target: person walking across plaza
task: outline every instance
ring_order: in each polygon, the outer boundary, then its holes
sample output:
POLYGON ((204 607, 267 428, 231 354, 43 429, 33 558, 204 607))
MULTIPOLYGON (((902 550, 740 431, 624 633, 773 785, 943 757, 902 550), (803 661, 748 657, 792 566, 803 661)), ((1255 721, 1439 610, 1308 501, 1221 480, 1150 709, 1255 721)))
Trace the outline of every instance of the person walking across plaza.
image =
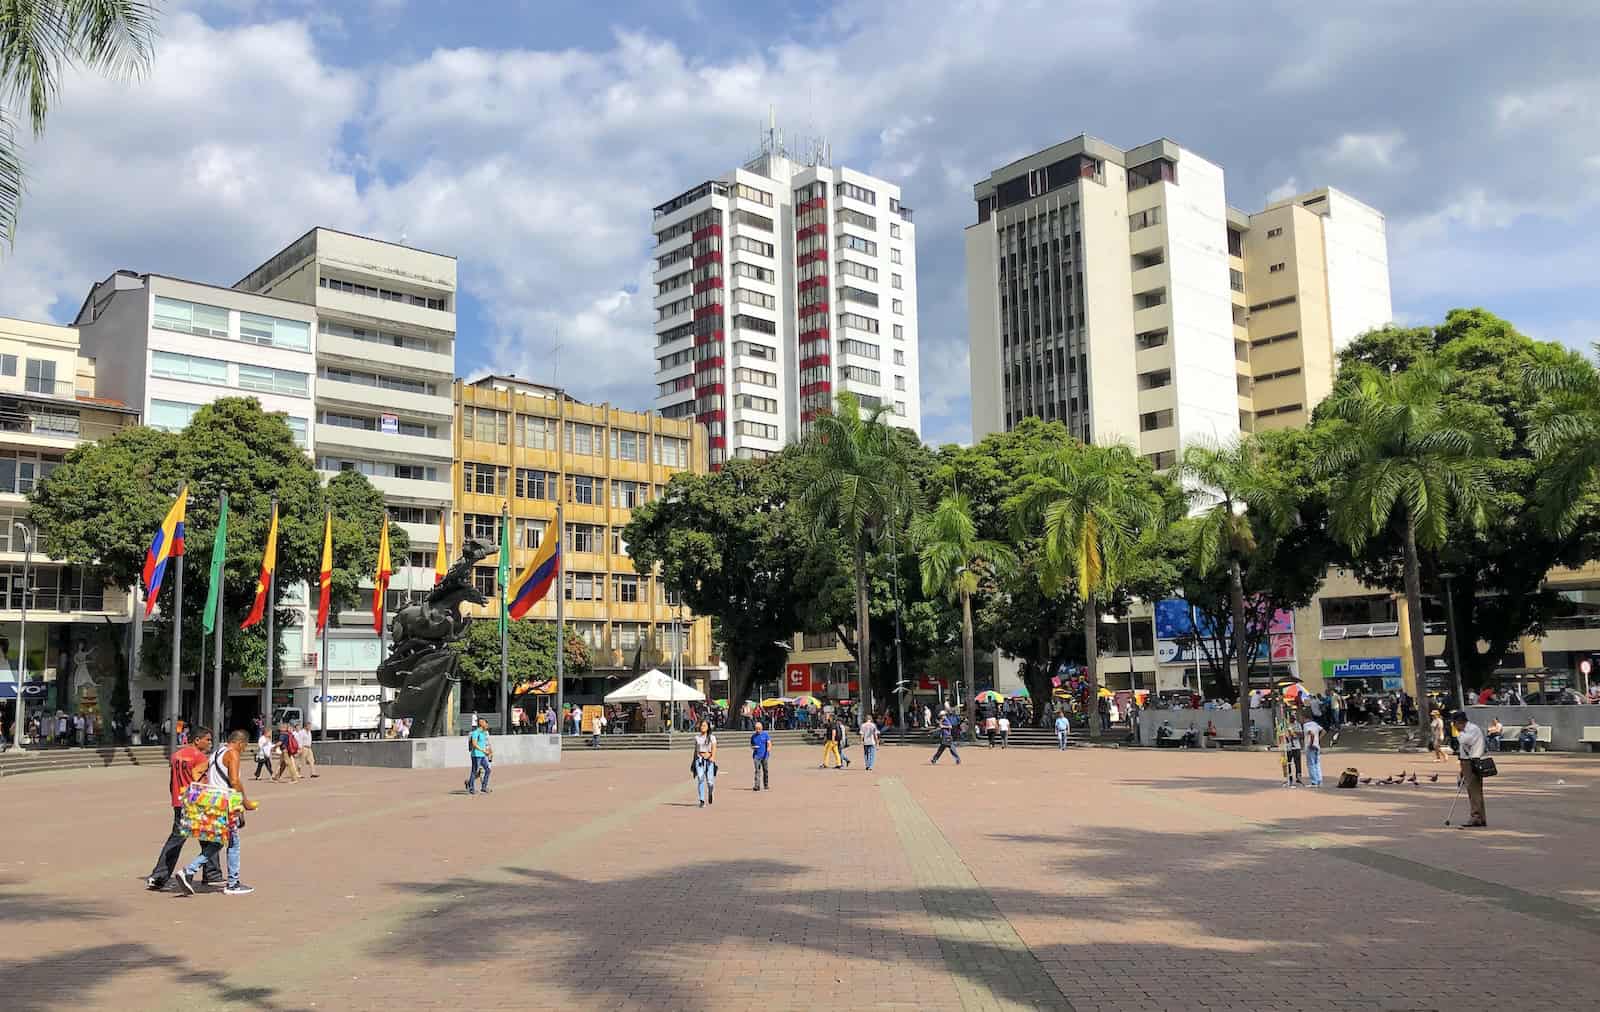
POLYGON ((1309 785, 1313 788, 1320 788, 1322 784, 1321 759, 1321 742, 1324 729, 1314 716, 1310 716, 1302 723, 1306 772, 1309 785))
POLYGON ((939 758, 948 750, 959 766, 961 762, 957 746, 957 740, 960 718, 954 714, 943 712, 940 717, 938 728, 939 744, 929 764, 937 765, 939 758))
POLYGON ((1065 711, 1058 711, 1054 721, 1054 726, 1058 744, 1058 750, 1067 751, 1070 733, 1070 723, 1065 711))
POLYGON ((258 806, 245 794, 240 759, 248 740, 246 732, 241 729, 231 732, 227 743, 212 752, 207 769, 205 785, 192 784, 186 796, 185 821, 191 834, 201 839, 202 853, 176 875, 181 888, 192 896, 196 891, 192 879, 209 862, 215 862, 224 845, 227 849, 227 884, 223 893, 230 896, 250 894, 255 890, 241 881, 240 873, 241 831, 244 825, 244 812, 255 810, 258 806))
POLYGON ((607 721, 603 707, 595 715, 592 721, 592 735, 590 743, 590 748, 599 748, 601 744, 601 740, 607 721))
POLYGON ((701 719, 694 740, 695 754, 692 766, 696 782, 699 804, 702 808, 709 803, 714 803, 714 789, 717 766, 716 760, 717 742, 709 721, 701 719))
POLYGON ((989 749, 995 748, 998 738, 999 723, 997 718, 992 710, 984 717, 984 727, 989 749))
POLYGON ((843 763, 839 747, 839 741, 834 721, 831 719, 823 726, 824 746, 823 758, 819 768, 829 768, 829 760, 832 759, 836 768, 843 769, 843 763))
POLYGON ((1470 828, 1487 826, 1482 776, 1477 769, 1477 761, 1485 758, 1486 748, 1484 732, 1475 724, 1470 722, 1463 711, 1458 710, 1452 713, 1451 720, 1456 733, 1460 763, 1460 774, 1469 798, 1471 817, 1460 828, 1470 828))
POLYGON ((753 789, 758 792, 764 788, 770 790, 769 773, 769 763, 771 751, 771 736, 764 728, 763 722, 757 720, 754 726, 754 732, 751 737, 754 783, 753 789))
POLYGON ((312 745, 313 741, 313 735, 308 725, 303 723, 294 731, 299 748, 296 754, 297 765, 304 765, 310 778, 317 778, 315 757, 312 745))
POLYGON ((1000 747, 1004 749, 1008 748, 1011 725, 1010 717, 1003 712, 998 719, 1000 740, 1000 747))
POLYGON ((275 744, 275 751, 279 764, 277 772, 272 775, 272 782, 280 782, 286 773, 290 776, 291 782, 298 782, 300 778, 297 760, 297 755, 300 748, 298 740, 289 724, 282 723, 275 744))
POLYGON ((260 729, 260 723, 258 719, 257 724, 258 730, 256 744, 256 765, 253 779, 260 780, 264 768, 270 778, 274 772, 271 759, 273 749, 272 738, 264 729, 260 729))
POLYGON ((848 768, 852 763, 847 753, 847 749, 850 742, 848 734, 848 715, 837 718, 835 722, 838 733, 839 756, 843 767, 848 768))
POLYGON ((1437 708, 1431 711, 1430 728, 1430 750, 1433 756, 1433 762, 1439 762, 1446 761, 1448 757, 1446 753, 1444 724, 1441 713, 1437 708))
POLYGON ((881 736, 881 731, 869 713, 860 727, 860 731, 865 760, 865 770, 870 771, 874 770, 875 759, 881 736))
POLYGON ((491 793, 489 787, 493 750, 490 744, 487 718, 479 718, 476 726, 469 735, 469 754, 471 765, 465 786, 468 796, 475 795, 475 786, 481 772, 481 789, 484 794, 491 793))
MULTIPOLYGON (((169 791, 173 814, 173 822, 170 832, 146 881, 147 889, 159 890, 165 887, 172 875, 184 844, 191 836, 183 820, 185 801, 189 786, 205 778, 213 739, 210 730, 202 728, 196 731, 194 743, 178 748, 169 759, 169 791)), ((207 876, 215 881, 221 881, 220 867, 214 862, 207 876)))

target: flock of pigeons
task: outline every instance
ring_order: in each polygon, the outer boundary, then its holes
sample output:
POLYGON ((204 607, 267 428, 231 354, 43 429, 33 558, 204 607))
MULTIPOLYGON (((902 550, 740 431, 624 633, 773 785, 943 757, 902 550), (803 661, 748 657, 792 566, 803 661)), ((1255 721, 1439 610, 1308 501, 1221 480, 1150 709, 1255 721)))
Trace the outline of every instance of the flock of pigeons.
MULTIPOLYGON (((1408 775, 1406 771, 1401 771, 1400 773, 1377 781, 1380 785, 1391 785, 1403 783, 1407 783, 1419 787, 1418 774, 1413 772, 1408 775)), ((1372 777, 1365 777, 1359 781, 1364 785, 1371 785, 1374 781, 1372 777)), ((1434 773, 1428 778, 1430 783, 1438 782, 1440 774, 1434 773)))

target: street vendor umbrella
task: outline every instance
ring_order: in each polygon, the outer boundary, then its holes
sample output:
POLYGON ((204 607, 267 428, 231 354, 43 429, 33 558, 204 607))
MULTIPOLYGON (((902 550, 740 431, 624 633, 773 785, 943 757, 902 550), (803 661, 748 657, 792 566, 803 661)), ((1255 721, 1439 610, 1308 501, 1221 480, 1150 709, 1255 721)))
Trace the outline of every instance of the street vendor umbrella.
POLYGON ((610 703, 655 702, 703 702, 706 698, 701 692, 691 686, 676 680, 658 669, 651 670, 604 697, 604 701, 610 703))
POLYGON ((975 697, 977 701, 984 702, 999 702, 1003 701, 1005 697, 997 691, 991 689, 978 693, 975 697))
POLYGON ((798 695, 788 700, 791 704, 798 707, 803 706, 820 707, 822 702, 812 695, 798 695))
POLYGON ((1028 689, 1023 688, 1011 694, 1010 699, 1024 699, 1031 698, 1028 689))
POLYGON ((724 708, 728 708, 729 701, 726 697, 712 701, 717 705, 724 708))
POLYGON ((1301 684, 1297 683, 1291 683, 1283 688, 1282 694, 1285 699, 1292 701, 1296 700, 1303 694, 1304 690, 1301 684))
POLYGON ((764 708, 770 708, 785 705, 789 702, 787 699, 779 697, 771 697, 760 700, 760 706, 764 708))
POLYGON ((1114 697, 1115 693, 1107 687, 1100 687, 1098 694, 1100 698, 1110 698, 1114 697))

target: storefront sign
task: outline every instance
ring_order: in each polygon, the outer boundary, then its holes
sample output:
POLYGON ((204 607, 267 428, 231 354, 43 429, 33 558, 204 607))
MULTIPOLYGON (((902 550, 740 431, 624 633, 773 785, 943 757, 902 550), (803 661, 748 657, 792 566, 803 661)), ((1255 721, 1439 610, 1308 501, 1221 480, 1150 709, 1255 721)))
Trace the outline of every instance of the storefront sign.
POLYGON ((812 691, 812 673, 810 664, 798 663, 787 665, 785 676, 785 691, 791 694, 808 693, 812 691))
POLYGON ((1336 659, 1323 659, 1322 664, 1322 671, 1324 679, 1337 678, 1391 678, 1399 679, 1402 675, 1401 659, 1397 657, 1377 657, 1373 658, 1336 659))

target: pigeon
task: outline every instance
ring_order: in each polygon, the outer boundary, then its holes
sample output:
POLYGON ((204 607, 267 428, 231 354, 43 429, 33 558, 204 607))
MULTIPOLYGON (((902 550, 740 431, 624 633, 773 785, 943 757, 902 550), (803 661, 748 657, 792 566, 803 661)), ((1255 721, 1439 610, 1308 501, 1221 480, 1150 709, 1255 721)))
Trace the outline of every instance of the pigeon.
POLYGON ((1366 777, 1361 780, 1361 784, 1370 785, 1373 781, 1373 777, 1366 777))
POLYGON ((1416 773, 1412 773, 1408 778, 1407 782, 1413 785, 1418 785, 1418 777, 1416 773))
POLYGON ((1439 773, 1435 773, 1430 776, 1429 781, 1431 783, 1436 783, 1439 779, 1439 773))
POLYGON ((1388 777, 1381 781, 1380 780, 1380 784, 1385 785, 1389 785, 1395 782, 1392 777, 1388 777))
POLYGON ((1395 775, 1395 781, 1402 781, 1406 779, 1407 775, 1407 771, 1401 771, 1399 774, 1395 775))

